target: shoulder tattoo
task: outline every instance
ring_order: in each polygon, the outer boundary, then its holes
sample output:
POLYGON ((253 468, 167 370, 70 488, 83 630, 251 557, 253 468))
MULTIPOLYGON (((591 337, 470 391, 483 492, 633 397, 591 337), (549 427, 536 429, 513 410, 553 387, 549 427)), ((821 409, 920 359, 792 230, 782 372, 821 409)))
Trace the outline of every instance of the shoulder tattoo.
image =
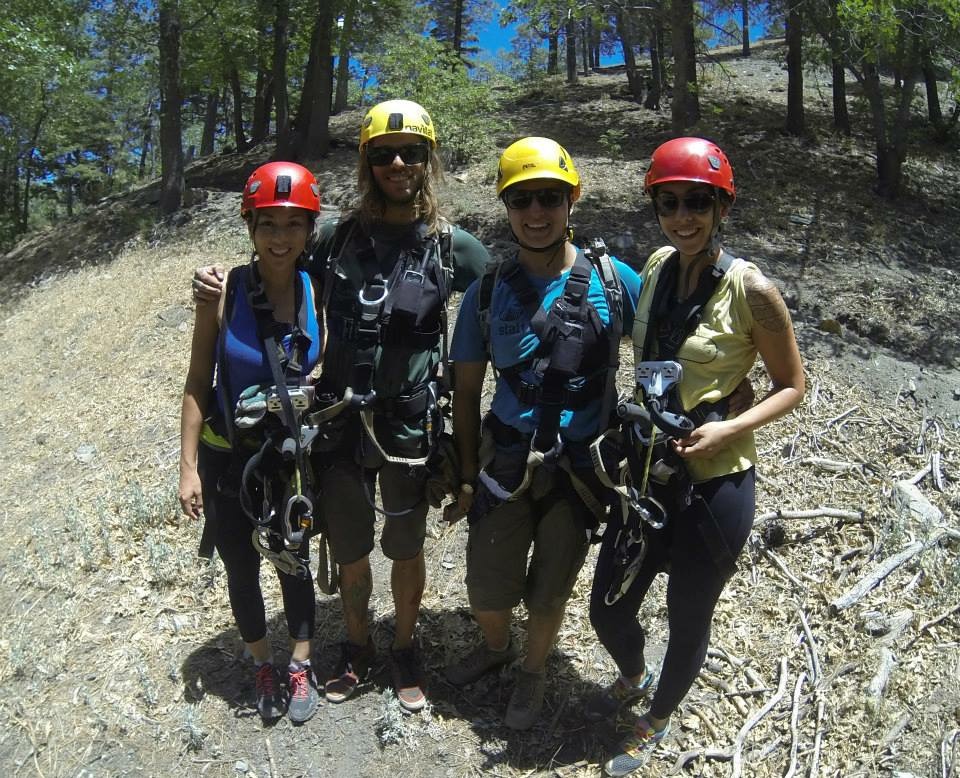
POLYGON ((744 276, 744 285, 747 302, 751 310, 755 322, 766 330, 773 332, 782 332, 787 330, 789 326, 789 315, 785 305, 776 285, 759 272, 750 272, 744 276))

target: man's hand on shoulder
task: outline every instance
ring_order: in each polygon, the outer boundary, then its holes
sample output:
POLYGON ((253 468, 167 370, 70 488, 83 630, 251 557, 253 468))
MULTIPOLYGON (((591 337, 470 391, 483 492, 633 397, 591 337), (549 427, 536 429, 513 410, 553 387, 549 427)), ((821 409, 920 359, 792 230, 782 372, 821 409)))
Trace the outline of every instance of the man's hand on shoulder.
POLYGON ((195 271, 192 282, 193 299, 198 303, 216 302, 220 297, 223 291, 224 267, 219 265, 199 266, 195 271))

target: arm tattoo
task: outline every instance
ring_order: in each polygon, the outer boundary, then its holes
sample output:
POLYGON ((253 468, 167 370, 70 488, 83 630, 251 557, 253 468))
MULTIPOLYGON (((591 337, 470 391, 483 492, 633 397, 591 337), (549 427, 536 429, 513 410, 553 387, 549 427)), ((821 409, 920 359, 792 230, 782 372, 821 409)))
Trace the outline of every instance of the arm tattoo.
POLYGON ((752 313, 754 320, 758 325, 771 332, 783 332, 787 330, 789 325, 789 314, 776 286, 758 271, 745 274, 744 285, 747 301, 752 313))

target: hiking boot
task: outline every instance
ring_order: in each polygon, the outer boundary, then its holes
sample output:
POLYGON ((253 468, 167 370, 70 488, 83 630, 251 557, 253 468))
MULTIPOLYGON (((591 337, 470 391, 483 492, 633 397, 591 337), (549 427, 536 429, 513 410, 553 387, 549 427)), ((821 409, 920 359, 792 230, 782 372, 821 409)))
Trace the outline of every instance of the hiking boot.
POLYGON ((592 722, 597 722, 617 714, 624 708, 628 707, 643 697, 649 692, 653 677, 649 670, 645 670, 640 683, 634 684, 621 675, 607 688, 590 697, 584 705, 583 715, 586 720, 592 722))
POLYGON ((517 658, 518 654, 511 640, 506 649, 499 651, 489 649, 485 642, 473 649, 468 655, 458 662, 447 667, 445 671, 445 676, 450 683, 456 686, 462 686, 474 682, 487 673, 500 667, 508 664, 517 658))
POLYGON ((291 721, 295 723, 302 723, 308 721, 315 714, 320 703, 320 698, 317 686, 317 679, 310 664, 292 663, 288 669, 288 686, 289 690, 288 715, 291 721))
POLYGON ((516 685, 510 699, 504 719, 505 724, 509 727, 516 730, 525 730, 530 728, 537 720, 542 709, 545 686, 545 672, 529 672, 521 667, 517 672, 516 685))
POLYGON ((255 667, 256 708, 263 722, 271 722, 283 716, 286 708, 283 692, 275 669, 271 663, 266 662, 255 667))
POLYGON ((669 731, 669 723, 659 732, 653 729, 646 717, 642 717, 637 723, 633 731, 619 745, 618 752, 604 763, 604 770, 607 776, 624 776, 646 765, 652 755, 654 749, 669 731))
POLYGON ((420 684, 421 670, 415 649, 411 646, 403 649, 390 649, 390 657, 393 686, 399 702, 405 712, 418 712, 425 707, 427 700, 420 684))
POLYGON ((369 678, 373 661, 376 653, 372 639, 368 639, 366 646, 359 646, 348 641, 344 641, 341 645, 341 656, 333 676, 325 685, 325 695, 327 700, 334 703, 340 703, 351 697, 359 685, 363 683, 369 678))

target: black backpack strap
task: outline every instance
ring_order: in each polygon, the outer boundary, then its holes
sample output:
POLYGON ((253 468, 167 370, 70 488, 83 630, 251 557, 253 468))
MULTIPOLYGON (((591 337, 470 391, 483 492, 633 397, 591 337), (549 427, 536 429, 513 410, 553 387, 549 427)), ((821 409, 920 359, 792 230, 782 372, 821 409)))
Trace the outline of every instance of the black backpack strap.
POLYGON ((595 239, 584 252, 600 277, 607 303, 609 315, 609 324, 607 329, 608 349, 606 375, 603 390, 603 401, 601 405, 599 433, 604 430, 611 424, 611 416, 618 396, 616 382, 616 378, 619 367, 620 342, 623 336, 624 317, 623 310, 623 287, 621 278, 612 259, 609 255, 602 239, 595 239))
POLYGON ((705 306, 711 298, 719 283, 734 262, 733 257, 722 251, 716 263, 703 269, 700 275, 696 289, 687 299, 671 305, 678 269, 678 253, 674 252, 664 263, 661 269, 653 297, 643 351, 643 360, 649 360, 654 337, 657 341, 657 357, 661 360, 672 360, 686 339, 699 324, 705 306))

